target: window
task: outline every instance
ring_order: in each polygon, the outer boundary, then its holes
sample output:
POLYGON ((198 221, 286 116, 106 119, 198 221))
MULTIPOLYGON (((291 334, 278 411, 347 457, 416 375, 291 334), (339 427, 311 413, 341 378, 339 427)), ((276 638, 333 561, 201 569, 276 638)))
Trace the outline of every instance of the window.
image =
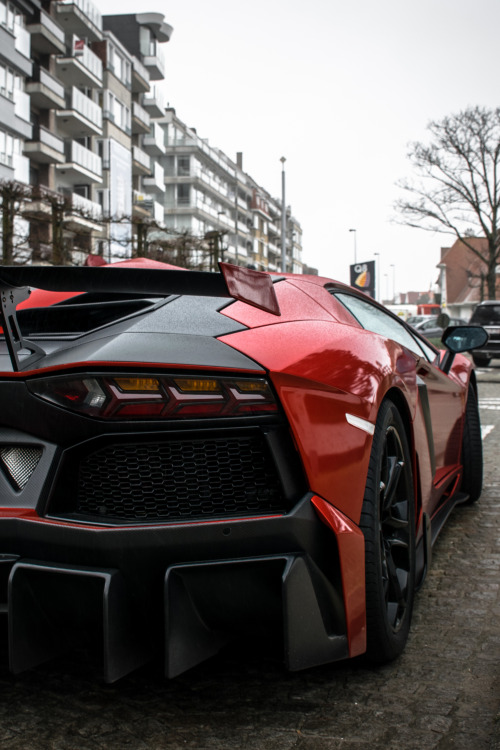
POLYGON ((177 162, 177 172, 178 176, 190 176, 190 156, 179 156, 177 162))
POLYGON ((181 184, 177 186, 177 201, 178 205, 189 205, 190 201, 190 185, 185 185, 181 184))
POLYGON ((395 341, 420 356, 423 351, 427 359, 433 361, 437 354, 431 347, 416 339, 400 321, 369 302, 350 294, 337 292, 333 295, 340 301, 359 322, 363 328, 395 341))

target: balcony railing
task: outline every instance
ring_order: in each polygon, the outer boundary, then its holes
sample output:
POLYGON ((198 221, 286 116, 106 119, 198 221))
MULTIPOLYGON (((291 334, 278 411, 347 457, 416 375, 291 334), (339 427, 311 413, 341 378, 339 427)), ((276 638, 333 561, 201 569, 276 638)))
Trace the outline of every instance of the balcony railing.
POLYGON ((132 154, 133 160, 139 164, 149 171, 151 167, 151 157, 142 150, 137 146, 135 144, 132 148, 132 154))
POLYGON ((30 122, 30 96, 26 93, 19 89, 14 89, 14 109, 15 115, 26 122, 30 122))
POLYGON ((150 125, 150 116, 148 112, 140 105, 136 102, 132 102, 132 113, 134 118, 138 120, 146 126, 149 131, 150 125))
POLYGON ((103 74, 103 65, 101 60, 88 46, 84 44, 79 48, 77 42, 80 42, 79 38, 73 35, 73 56, 81 62, 82 64, 88 71, 102 82, 103 74))
POLYGON ((64 140, 61 138, 42 126, 34 125, 33 128, 33 133, 32 140, 40 143, 61 153, 64 153, 64 140))
POLYGON ((16 23, 14 26, 15 42, 15 46, 16 50, 22 54, 26 58, 30 59, 31 55, 31 37, 29 32, 23 27, 16 23))
POLYGON ((88 0, 57 0, 57 5, 62 6, 66 5, 69 6, 73 5, 77 7, 90 22, 99 29, 102 30, 102 15, 94 4, 88 0))
POLYGON ((14 168, 14 180, 27 184, 29 184, 30 180, 30 162, 28 158, 22 155, 15 153, 12 158, 12 164, 14 168))
POLYGON ((98 221, 102 219, 103 212, 100 204, 70 191, 63 190, 63 193, 67 194, 71 199, 71 203, 73 208, 80 212, 91 220, 98 221))
POLYGON ((95 124, 98 128, 102 128, 102 109, 97 104, 75 87, 72 87, 67 102, 68 109, 72 109, 91 122, 95 124))
POLYGON ((38 82, 45 86, 58 96, 63 99, 65 94, 64 87, 57 79, 46 70, 35 63, 32 77, 30 82, 38 82))
POLYGON ((102 162, 99 156, 77 142, 73 140, 71 141, 67 141, 65 145, 65 154, 68 162, 73 163, 100 177, 102 176, 102 162))

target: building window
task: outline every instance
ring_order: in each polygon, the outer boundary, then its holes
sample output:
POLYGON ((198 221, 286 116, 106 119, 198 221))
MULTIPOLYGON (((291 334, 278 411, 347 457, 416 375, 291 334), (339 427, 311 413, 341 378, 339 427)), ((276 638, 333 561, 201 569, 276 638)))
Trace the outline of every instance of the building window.
POLYGON ((181 184, 177 186, 177 204, 187 206, 190 202, 190 185, 185 185, 181 184))
POLYGON ((179 156, 177 162, 177 172, 178 176, 190 176, 190 156, 179 156))

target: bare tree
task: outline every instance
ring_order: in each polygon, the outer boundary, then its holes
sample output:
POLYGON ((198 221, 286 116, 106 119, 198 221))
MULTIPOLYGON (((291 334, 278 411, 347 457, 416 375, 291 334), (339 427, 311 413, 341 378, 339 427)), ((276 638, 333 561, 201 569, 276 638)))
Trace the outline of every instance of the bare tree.
POLYGON ((2 181, 0 185, 1 234, 1 244, 2 248, 0 260, 0 264, 9 265, 19 260, 20 250, 26 251, 28 236, 28 231, 23 222, 21 213, 23 202, 30 196, 30 188, 24 184, 13 181, 2 181))
POLYGON ((500 190, 500 107, 493 110, 475 107, 427 125, 432 139, 429 144, 417 142, 411 144, 409 158, 415 169, 417 177, 415 181, 406 180, 398 183, 407 195, 395 204, 404 224, 430 231, 451 234, 461 241, 484 265, 484 278, 489 299, 496 299, 496 270, 500 256, 500 226, 499 222, 500 190), (475 236, 485 236, 487 243, 480 247, 470 242, 472 224, 475 236))

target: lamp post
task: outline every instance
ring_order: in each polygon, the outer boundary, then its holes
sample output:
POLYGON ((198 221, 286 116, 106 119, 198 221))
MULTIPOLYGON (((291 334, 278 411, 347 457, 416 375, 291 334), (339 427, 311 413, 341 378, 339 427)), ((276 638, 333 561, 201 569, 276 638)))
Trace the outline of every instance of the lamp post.
POLYGON ((287 269, 286 264, 286 213, 285 190, 285 164, 286 158, 282 156, 280 160, 282 164, 282 205, 281 228, 281 271, 285 274, 287 269))
POLYGON ((392 268, 392 300, 395 305, 396 300, 395 293, 395 265, 391 263, 390 267, 392 268))
POLYGON ((356 231, 358 230, 354 229, 349 229, 350 234, 351 233, 354 233, 354 264, 358 263, 357 262, 357 241, 356 236, 357 238, 356 231))
POLYGON ((380 278, 379 280, 380 272, 380 267, 379 269, 380 263, 379 259, 380 257, 380 253, 374 251, 375 261, 376 286, 375 291, 376 301, 380 301, 380 278))

